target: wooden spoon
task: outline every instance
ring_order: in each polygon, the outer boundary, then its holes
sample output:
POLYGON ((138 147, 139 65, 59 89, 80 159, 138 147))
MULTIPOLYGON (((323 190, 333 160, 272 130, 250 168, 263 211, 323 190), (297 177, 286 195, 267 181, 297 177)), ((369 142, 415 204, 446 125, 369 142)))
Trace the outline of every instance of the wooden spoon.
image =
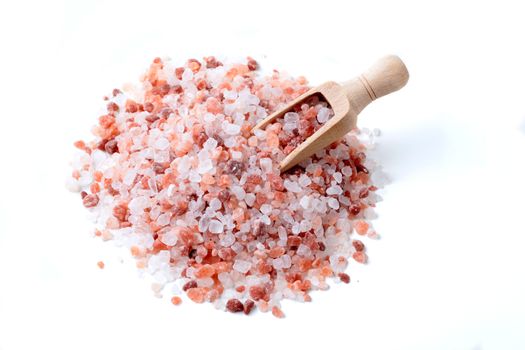
POLYGON ((379 60, 363 74, 341 85, 337 83, 330 81, 311 89, 288 104, 282 109, 275 112, 257 124, 253 129, 262 129, 276 118, 281 117, 296 105, 313 95, 320 94, 334 111, 334 115, 318 130, 304 141, 285 157, 280 164, 280 171, 284 172, 320 150, 341 138, 356 127, 357 116, 369 103, 380 97, 384 96, 400 89, 408 82, 409 74, 405 65, 399 57, 391 55, 379 60))

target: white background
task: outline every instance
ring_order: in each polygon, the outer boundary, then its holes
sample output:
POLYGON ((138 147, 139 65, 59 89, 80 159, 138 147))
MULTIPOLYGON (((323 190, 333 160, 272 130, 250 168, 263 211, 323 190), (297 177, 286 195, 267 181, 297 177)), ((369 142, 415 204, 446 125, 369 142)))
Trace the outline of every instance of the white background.
POLYGON ((0 4, 0 97, 0 349, 259 349, 292 347, 302 349, 525 349, 525 230, 524 226, 525 132, 525 23, 519 2, 414 2, 287 1, 168 1, 13 1, 0 4), (74 140, 88 136, 89 127, 97 121, 102 96, 123 83, 135 79, 153 57, 169 55, 178 60, 212 54, 233 57, 251 55, 262 60, 264 69, 276 68, 307 76, 312 83, 350 78, 386 53, 396 53, 405 60, 412 77, 404 90, 376 102, 361 113, 360 125, 382 129, 381 146, 373 153, 393 180, 382 192, 375 226, 383 239, 369 244, 370 263, 362 268, 350 266, 351 285, 336 285, 328 292, 314 293, 312 304, 284 303, 285 320, 258 313, 248 318, 213 310, 212 306, 187 303, 175 308, 165 299, 154 298, 147 282, 138 278, 132 263, 119 263, 121 252, 90 238, 91 226, 77 196, 66 192, 63 185, 74 140), (96 269, 96 260, 106 261, 106 270, 96 269))

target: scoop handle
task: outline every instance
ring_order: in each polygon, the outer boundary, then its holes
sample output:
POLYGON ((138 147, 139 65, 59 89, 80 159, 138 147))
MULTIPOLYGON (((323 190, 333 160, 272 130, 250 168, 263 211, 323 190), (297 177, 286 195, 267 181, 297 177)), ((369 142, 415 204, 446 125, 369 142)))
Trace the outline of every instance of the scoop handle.
POLYGON ((350 103, 354 109, 354 112, 357 114, 371 102, 378 98, 387 95, 400 89, 405 86, 409 78, 408 70, 402 60, 398 56, 390 55, 380 59, 365 72, 359 76, 343 84, 346 93, 350 103))

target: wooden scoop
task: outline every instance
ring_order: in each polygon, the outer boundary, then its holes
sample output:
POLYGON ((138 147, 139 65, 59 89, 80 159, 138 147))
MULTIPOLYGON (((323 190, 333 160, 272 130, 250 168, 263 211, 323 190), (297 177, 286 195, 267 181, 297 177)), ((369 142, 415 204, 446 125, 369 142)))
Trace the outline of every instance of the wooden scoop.
POLYGON ((262 129, 276 118, 281 117, 296 105, 313 95, 319 94, 323 97, 333 110, 334 114, 322 127, 309 137, 284 158, 280 165, 281 173, 287 170, 339 139, 356 127, 357 116, 369 103, 380 97, 384 96, 400 89, 408 82, 409 74, 405 65, 399 57, 391 55, 379 60, 363 74, 341 85, 337 83, 330 81, 311 89, 291 102, 282 109, 272 114, 257 124, 253 129, 262 129))

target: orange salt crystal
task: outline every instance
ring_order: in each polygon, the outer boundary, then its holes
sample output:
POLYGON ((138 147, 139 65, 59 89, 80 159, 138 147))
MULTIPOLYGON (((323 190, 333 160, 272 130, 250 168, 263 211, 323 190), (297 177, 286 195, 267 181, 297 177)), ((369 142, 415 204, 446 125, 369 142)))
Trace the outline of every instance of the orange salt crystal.
POLYGON ((104 269, 105 265, 103 261, 99 261, 98 260, 97 265, 100 269, 104 269))
POLYGON ((140 251, 139 247, 135 246, 131 246, 130 251, 132 256, 136 257, 139 256, 140 252, 140 251))
POLYGON ((93 182, 90 186, 90 190, 92 193, 96 193, 100 192, 100 186, 97 182, 93 182))
POLYGON ((277 258, 281 256, 285 253, 285 249, 282 247, 275 247, 271 249, 270 249, 268 253, 268 255, 272 258, 277 258))
POLYGON ((180 305, 182 303, 182 299, 181 298, 177 296, 173 296, 171 299, 172 304, 175 305, 180 305))
POLYGON ((352 256, 354 260, 355 260, 360 263, 365 263, 367 261, 367 257, 365 253, 361 251, 356 251, 358 252, 354 252, 352 256))
POLYGON ((356 220, 353 225, 357 233, 361 235, 365 235, 367 232, 369 228, 369 224, 366 221, 362 220, 356 220))
MULTIPOLYGON (((321 268, 320 272, 321 276, 326 277, 328 277, 332 275, 333 273, 333 271, 330 265, 325 265, 321 268)), ((327 263, 329 262, 324 262, 327 263)))
POLYGON ((204 265, 194 272, 195 277, 198 278, 204 278, 213 276, 216 272, 214 266, 210 265, 204 265))
POLYGON ((103 174, 101 171, 95 171, 93 174, 93 179, 98 182, 100 182, 102 180, 103 174))
POLYGON ((80 140, 76 141, 75 140, 74 145, 75 147, 81 150, 84 150, 86 146, 84 141, 80 140))
POLYGON ((72 176, 73 178, 78 180, 80 177, 80 171, 78 170, 73 170, 72 172, 72 176))
POLYGON ((202 177, 201 181, 206 184, 211 185, 215 183, 215 179, 214 176, 207 173, 205 174, 203 174, 202 177))
POLYGON ((245 291, 246 287, 243 285, 239 286, 238 286, 235 288, 237 292, 241 293, 245 291))
POLYGON ((203 303, 205 300, 206 292, 208 291, 204 288, 198 287, 194 288, 191 288, 187 290, 187 295, 190 299, 196 303, 203 303))
POLYGON ((280 141, 279 143, 279 138, 277 135, 277 134, 271 132, 267 132, 267 143, 269 147, 279 147, 280 141))
POLYGON ((284 314, 280 308, 276 306, 273 306, 272 309, 272 313, 275 317, 280 318, 284 318, 285 315, 284 314))

